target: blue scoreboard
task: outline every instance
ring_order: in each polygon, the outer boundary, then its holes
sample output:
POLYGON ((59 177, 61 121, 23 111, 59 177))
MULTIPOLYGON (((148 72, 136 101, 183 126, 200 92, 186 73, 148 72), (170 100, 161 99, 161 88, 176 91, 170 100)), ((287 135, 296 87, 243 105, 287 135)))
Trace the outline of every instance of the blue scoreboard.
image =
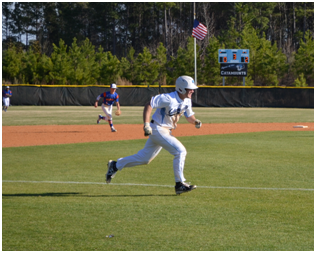
POLYGON ((248 64, 250 61, 249 53, 249 49, 219 49, 218 52, 218 62, 222 64, 237 63, 241 63, 248 64))

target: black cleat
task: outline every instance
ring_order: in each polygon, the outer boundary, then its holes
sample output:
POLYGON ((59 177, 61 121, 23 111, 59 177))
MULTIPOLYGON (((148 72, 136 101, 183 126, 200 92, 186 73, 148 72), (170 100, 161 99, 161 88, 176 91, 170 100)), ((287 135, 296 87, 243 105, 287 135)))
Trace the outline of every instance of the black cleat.
POLYGON ((116 167, 116 161, 109 160, 108 165, 108 170, 106 176, 105 174, 106 179, 106 183, 110 183, 112 178, 114 178, 116 173, 117 173, 118 169, 116 167))
POLYGON ((99 123, 102 118, 102 116, 100 114, 98 117, 97 124, 99 124, 99 123))
POLYGON ((184 183, 178 182, 177 184, 176 182, 175 191, 177 195, 180 195, 182 193, 188 192, 193 190, 196 189, 196 185, 190 185, 186 183, 184 183))

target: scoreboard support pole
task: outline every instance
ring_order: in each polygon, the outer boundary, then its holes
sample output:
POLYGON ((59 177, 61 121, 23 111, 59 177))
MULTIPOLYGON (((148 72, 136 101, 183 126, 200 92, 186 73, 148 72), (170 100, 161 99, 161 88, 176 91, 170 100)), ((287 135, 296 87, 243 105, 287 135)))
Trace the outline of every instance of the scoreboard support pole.
MULTIPOLYGON (((225 86, 225 76, 223 76, 223 86, 225 86)), ((245 86, 245 77, 243 77, 243 86, 245 86)))

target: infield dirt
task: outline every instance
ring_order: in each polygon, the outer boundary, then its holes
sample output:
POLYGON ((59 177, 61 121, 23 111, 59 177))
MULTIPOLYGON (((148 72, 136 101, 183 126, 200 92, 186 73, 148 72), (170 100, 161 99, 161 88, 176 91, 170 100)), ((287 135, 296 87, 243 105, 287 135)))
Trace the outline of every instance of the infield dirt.
MULTIPOLYGON (((113 133, 110 131, 110 127, 106 124, 100 124, 98 125, 69 125, 17 126, 2 126, 2 147, 36 146, 37 145, 50 145, 76 143, 114 141, 121 140, 144 139, 149 138, 144 136, 142 124, 126 125, 128 124, 115 125, 117 132, 113 133)), ((222 134, 271 131, 314 131, 314 123, 245 123, 203 124, 200 129, 196 129, 193 125, 183 124, 179 124, 176 130, 173 130, 172 133, 175 137, 186 136, 222 134), (301 125, 308 126, 308 128, 293 128, 297 125, 301 125)))

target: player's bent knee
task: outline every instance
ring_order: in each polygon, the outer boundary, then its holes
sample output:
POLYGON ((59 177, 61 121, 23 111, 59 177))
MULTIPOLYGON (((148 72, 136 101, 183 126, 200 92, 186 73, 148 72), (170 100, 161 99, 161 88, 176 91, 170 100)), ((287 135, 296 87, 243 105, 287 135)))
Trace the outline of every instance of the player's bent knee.
POLYGON ((174 153, 175 157, 179 156, 180 157, 186 157, 187 153, 186 149, 184 147, 178 150, 177 151, 175 155, 174 153))

